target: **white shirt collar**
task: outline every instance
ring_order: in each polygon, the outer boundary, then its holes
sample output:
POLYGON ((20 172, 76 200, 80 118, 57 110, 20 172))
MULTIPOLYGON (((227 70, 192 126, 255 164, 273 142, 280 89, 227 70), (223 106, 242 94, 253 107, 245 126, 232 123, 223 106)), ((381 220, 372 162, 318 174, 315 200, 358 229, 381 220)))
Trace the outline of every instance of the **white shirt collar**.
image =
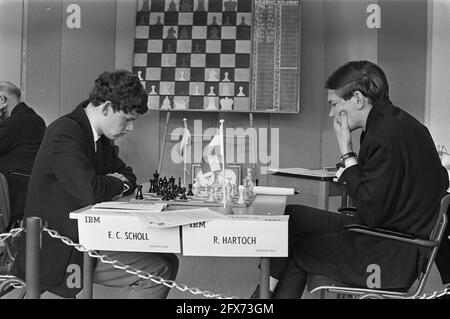
POLYGON ((96 146, 97 148, 96 143, 100 138, 100 136, 97 132, 92 124, 90 119, 88 118, 90 117, 87 117, 91 127, 93 135, 94 141, 94 145, 95 151, 97 151, 96 146))

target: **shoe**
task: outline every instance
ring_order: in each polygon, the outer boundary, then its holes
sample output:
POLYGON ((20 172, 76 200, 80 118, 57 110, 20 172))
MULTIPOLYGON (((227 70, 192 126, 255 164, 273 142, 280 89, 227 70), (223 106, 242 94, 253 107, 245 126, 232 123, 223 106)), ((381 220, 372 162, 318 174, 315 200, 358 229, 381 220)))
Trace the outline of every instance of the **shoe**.
MULTIPOLYGON (((260 296, 260 285, 258 284, 253 292, 249 298, 250 299, 261 299, 260 296)), ((269 300, 272 296, 272 293, 273 292, 269 291, 269 300)))

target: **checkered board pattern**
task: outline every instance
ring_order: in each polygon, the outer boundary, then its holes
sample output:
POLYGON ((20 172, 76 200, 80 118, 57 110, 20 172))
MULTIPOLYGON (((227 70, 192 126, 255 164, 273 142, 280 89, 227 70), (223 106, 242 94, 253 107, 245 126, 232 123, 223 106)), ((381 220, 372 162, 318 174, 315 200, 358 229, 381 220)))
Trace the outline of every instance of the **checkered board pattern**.
POLYGON ((140 0, 137 14, 133 72, 138 75, 149 95, 148 102, 149 109, 194 110, 214 111, 219 110, 250 111, 252 38, 252 1, 246 0, 140 0))

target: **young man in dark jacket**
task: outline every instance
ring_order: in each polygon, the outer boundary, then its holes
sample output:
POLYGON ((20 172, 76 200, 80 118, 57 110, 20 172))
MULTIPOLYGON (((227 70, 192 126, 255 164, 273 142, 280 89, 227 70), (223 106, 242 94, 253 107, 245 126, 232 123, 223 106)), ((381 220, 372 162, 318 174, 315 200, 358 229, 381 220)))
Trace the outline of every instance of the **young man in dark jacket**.
MULTIPOLYGON (((73 112, 62 117, 51 124, 48 128, 37 156, 30 180, 25 212, 25 217, 38 216, 52 229, 78 243, 77 222, 69 218, 69 213, 88 205, 110 200, 132 192, 136 186, 136 177, 131 169, 116 154, 112 141, 132 131, 134 121, 147 111, 147 95, 138 78, 127 71, 103 72, 96 80, 88 100, 77 106, 73 112)), ((67 284, 67 277, 73 273, 73 265, 78 265, 82 270, 83 262, 82 253, 43 232, 41 260, 41 284, 44 289, 64 297, 73 297, 82 288, 67 284)), ((94 282, 109 287, 113 291, 113 298, 166 298, 169 288, 127 273, 108 264, 98 262, 94 271, 94 282)), ((178 260, 174 254, 119 252, 101 252, 112 259, 172 281, 177 274, 178 260)), ((13 270, 23 279, 25 268, 25 258, 23 240, 13 270)))
MULTIPOLYGON (((328 79, 325 86, 328 91, 328 101, 331 107, 330 114, 345 169, 338 171, 339 181, 345 184, 358 212, 358 219, 351 222, 410 234, 427 239, 437 218, 440 201, 448 186, 448 174, 441 164, 435 145, 427 128, 405 111, 393 105, 389 98, 389 88, 384 72, 376 64, 366 61, 352 61, 338 68, 328 79), (362 128, 359 156, 352 151, 351 132, 362 128)), ((307 273, 322 274, 335 280, 355 286, 386 289, 395 288, 409 288, 416 279, 419 256, 419 249, 411 245, 343 230, 347 221, 342 215, 301 205, 286 206, 286 214, 290 214, 290 259, 271 259, 271 286, 274 298, 300 298, 305 287, 307 273)))

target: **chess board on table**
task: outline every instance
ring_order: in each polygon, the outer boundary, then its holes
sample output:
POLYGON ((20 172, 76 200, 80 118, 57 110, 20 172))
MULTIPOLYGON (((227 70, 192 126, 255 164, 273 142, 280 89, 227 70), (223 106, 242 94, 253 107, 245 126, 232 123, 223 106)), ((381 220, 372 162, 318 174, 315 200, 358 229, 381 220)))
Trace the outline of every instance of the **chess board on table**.
POLYGON ((148 94, 148 109, 162 110, 250 111, 252 39, 252 1, 246 0, 140 0, 136 19, 136 34, 134 54, 133 71, 140 78, 148 94))

